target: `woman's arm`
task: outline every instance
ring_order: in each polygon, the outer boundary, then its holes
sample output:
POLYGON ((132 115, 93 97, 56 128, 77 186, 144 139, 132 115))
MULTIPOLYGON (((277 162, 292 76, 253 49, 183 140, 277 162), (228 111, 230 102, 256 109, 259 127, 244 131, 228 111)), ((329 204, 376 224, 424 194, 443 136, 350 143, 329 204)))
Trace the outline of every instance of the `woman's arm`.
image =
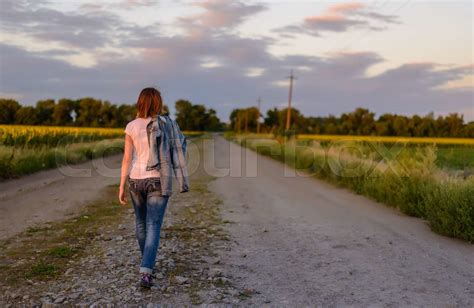
POLYGON ((125 190, 125 186, 130 170, 130 166, 132 158, 133 148, 133 143, 132 138, 127 133, 125 136, 124 154, 122 162, 121 171, 121 177, 119 191, 119 201, 122 205, 126 205, 127 203, 127 199, 125 190))

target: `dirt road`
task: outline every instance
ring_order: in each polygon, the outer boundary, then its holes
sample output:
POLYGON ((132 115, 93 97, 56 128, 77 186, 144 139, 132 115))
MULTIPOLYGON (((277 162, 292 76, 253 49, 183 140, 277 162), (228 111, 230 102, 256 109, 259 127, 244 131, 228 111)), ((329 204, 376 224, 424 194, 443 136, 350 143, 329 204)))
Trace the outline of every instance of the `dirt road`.
POLYGON ((31 226, 38 224, 56 220, 78 213, 82 206, 93 200, 97 199, 105 187, 112 184, 119 184, 120 166, 122 155, 115 155, 72 166, 64 166, 60 168, 40 172, 17 179, 0 183, 0 239, 5 239, 21 232, 31 226))
MULTIPOLYGON (((190 268, 187 277, 201 277, 206 271, 220 274, 205 275, 202 279, 224 279, 233 285, 232 290, 211 289, 212 296, 201 296, 205 303, 220 302, 246 305, 295 306, 307 305, 340 306, 439 306, 474 307, 474 245, 437 235, 430 230, 422 220, 405 216, 390 208, 313 178, 285 176, 285 168, 283 164, 230 143, 216 134, 214 147, 208 144, 204 169, 218 179, 210 183, 210 189, 222 199, 221 211, 230 241, 215 242, 218 261, 210 260, 211 265, 205 262, 203 271, 190 268)), ((99 197, 105 187, 118 182, 119 155, 102 160, 90 162, 67 169, 50 170, 16 180, 0 183, 0 238, 9 237, 37 223, 58 219, 78 212, 81 206, 99 197)), ((176 290, 167 286, 168 273, 173 271, 170 256, 182 250, 185 256, 201 262, 198 256, 188 255, 190 248, 177 248, 168 240, 163 240, 165 263, 160 263, 158 267, 164 274, 159 282, 162 288, 147 295, 137 293, 130 283, 135 277, 137 262, 131 260, 130 247, 137 247, 133 235, 133 224, 131 220, 109 236, 118 240, 119 246, 104 245, 98 238, 98 247, 125 252, 120 254, 106 252, 106 261, 91 255, 79 263, 90 262, 90 268, 98 269, 97 275, 102 277, 68 275, 64 279, 74 279, 77 291, 72 296, 70 291, 60 289, 71 284, 58 282, 58 287, 50 287, 54 301, 61 299, 73 303, 87 299, 119 302, 162 302, 162 294, 177 296, 176 290), (109 292, 96 291, 93 299, 87 293, 91 285, 98 284, 112 265, 124 263, 128 267, 118 266, 110 274, 112 278, 123 282, 109 292), (129 272, 131 276, 124 280, 121 270, 129 272)), ((189 195, 190 200, 176 199, 175 209, 184 208, 190 213, 198 213, 205 202, 199 197, 206 189, 192 186, 195 195, 189 195), (192 202, 196 208, 188 207, 192 202)), ((216 235, 209 231, 207 241, 215 241, 216 235)), ((77 269, 72 265, 69 272, 75 273, 77 269)), ((201 178, 201 174, 194 174, 194 178, 201 178)), ((175 230, 169 234, 181 234, 175 230)))
POLYGON ((334 187, 315 179, 306 177, 285 177, 283 164, 230 143, 215 135, 215 165, 219 168, 232 166, 229 175, 219 178, 211 184, 211 190, 220 195, 223 200, 222 209, 223 218, 231 221, 228 230, 236 245, 221 258, 234 278, 235 284, 255 291, 249 300, 249 304, 290 305, 303 305, 408 306, 451 306, 474 307, 474 245, 434 234, 422 220, 405 216, 392 209, 346 190, 334 187), (246 166, 250 173, 257 170, 257 176, 245 177, 246 166), (239 166, 242 157, 246 157, 247 162, 239 166), (242 169, 242 176, 237 176, 242 169))

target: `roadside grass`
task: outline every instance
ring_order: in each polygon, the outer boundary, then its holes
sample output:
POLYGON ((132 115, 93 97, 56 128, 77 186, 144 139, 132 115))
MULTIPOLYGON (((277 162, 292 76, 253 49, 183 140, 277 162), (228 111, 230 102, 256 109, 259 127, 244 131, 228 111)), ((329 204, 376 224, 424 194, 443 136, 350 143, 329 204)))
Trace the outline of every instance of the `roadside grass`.
MULTIPOLYGON (((104 139, 100 136, 94 138, 103 139, 87 142, 77 142, 77 136, 70 136, 64 135, 61 140, 54 137, 49 140, 38 142, 38 145, 33 145, 29 146, 27 140, 21 140, 17 142, 22 146, 10 146, 15 142, 0 142, 0 180, 15 178, 42 170, 51 169, 63 165, 81 163, 93 159, 107 156, 123 152, 124 138, 104 139), (57 146, 50 146, 54 144, 57 146)), ((205 135, 205 132, 191 131, 184 131, 185 136, 193 140, 197 139, 205 135)), ((121 129, 103 129, 113 136, 124 133, 121 129)), ((74 129, 94 132, 95 128, 69 128, 74 129)), ((59 129, 56 127, 51 127, 51 129, 59 129)), ((37 129, 32 126, 32 130, 37 129)), ((29 139, 25 137, 19 139, 29 139)), ((46 139, 50 137, 45 136, 46 139)))
POLYGON ((455 169, 461 170, 468 169, 474 170, 474 146, 438 146, 437 158, 436 162, 437 166, 446 168, 455 169))
POLYGON ((46 282, 65 272, 71 265, 71 263, 81 258, 90 248, 90 241, 105 230, 114 228, 128 207, 122 207, 116 202, 117 186, 113 185, 106 188, 100 199, 93 202, 85 207, 79 216, 73 218, 44 225, 30 227, 23 233, 1 242, 0 265, 0 285, 4 286, 8 285, 14 287, 27 283, 32 284, 46 282))
POLYGON ((32 266, 30 270, 26 272, 25 276, 26 278, 41 277, 51 277, 55 276, 58 272, 60 267, 54 264, 49 264, 42 261, 39 262, 33 266, 32 266))
POLYGON ((62 258, 67 258, 71 256, 76 252, 78 251, 78 249, 73 247, 63 246, 57 246, 59 247, 55 247, 48 250, 48 254, 53 257, 62 258))
MULTIPOLYGON (((428 147, 434 147, 437 149, 436 166, 448 169, 474 171, 474 139, 470 138, 428 138, 369 136, 345 135, 297 135, 297 142, 300 144, 309 144, 313 142, 317 142, 324 146, 342 143, 345 144, 357 144, 358 150, 368 154, 374 151, 374 145, 381 147, 385 147, 396 153, 401 150, 405 153, 416 153, 417 149, 428 147)), ((283 138, 272 134, 261 134, 249 133, 239 135, 246 139, 275 140, 283 142, 283 138)), ((224 135, 228 140, 234 138, 237 134, 230 132, 225 132, 224 135)))
POLYGON ((433 187, 433 189, 427 193, 425 198, 426 216, 433 230, 439 233, 468 240, 474 243, 474 178, 473 180, 460 183, 453 181, 446 181, 433 187))
POLYGON ((42 231, 45 231, 49 229, 51 227, 47 226, 46 227, 34 226, 30 226, 32 227, 28 227, 26 231, 27 235, 29 236, 34 233, 42 231))
POLYGON ((398 158, 407 159, 417 156, 428 151, 432 152, 433 156, 433 166, 441 170, 451 174, 465 174, 467 175, 474 174, 474 146, 470 145, 422 144, 400 143, 395 144, 366 141, 339 141, 335 142, 308 140, 298 140, 297 145, 312 147, 316 145, 325 150, 330 149, 334 150, 341 149, 351 154, 378 162, 382 161, 398 159, 398 158))
POLYGON ((75 164, 89 160, 123 152, 124 139, 107 139, 99 141, 83 143, 76 143, 54 148, 49 147, 33 148, 18 148, 7 146, 0 146, 0 179, 9 179, 36 172, 41 170, 54 168, 66 164, 75 164))
POLYGON ((474 176, 469 176, 465 179, 450 176, 442 172, 436 164, 437 157, 436 148, 428 146, 411 148, 397 157, 396 163, 390 160, 380 163, 381 159, 375 159, 366 153, 365 148, 358 148, 356 143, 346 147, 346 151, 333 151, 321 144, 300 146, 293 141, 289 141, 281 143, 274 139, 247 139, 243 136, 235 136, 232 140, 259 153, 281 161, 301 172, 309 173, 314 176, 331 182, 342 187, 348 188, 359 194, 364 195, 398 209, 408 215, 422 218, 427 220, 432 230, 440 234, 463 239, 474 243, 474 176))

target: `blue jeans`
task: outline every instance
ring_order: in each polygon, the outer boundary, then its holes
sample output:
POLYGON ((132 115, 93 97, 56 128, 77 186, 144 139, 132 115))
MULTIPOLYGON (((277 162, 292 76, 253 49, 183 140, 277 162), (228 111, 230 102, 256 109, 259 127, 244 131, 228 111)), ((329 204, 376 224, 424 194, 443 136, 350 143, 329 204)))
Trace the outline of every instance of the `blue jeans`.
POLYGON ((160 240, 160 233, 169 197, 170 196, 163 196, 161 192, 161 187, 160 178, 156 177, 142 179, 129 179, 129 189, 132 203, 134 207, 136 220, 136 234, 142 257, 140 269, 140 273, 147 273, 151 274, 154 268, 160 240))

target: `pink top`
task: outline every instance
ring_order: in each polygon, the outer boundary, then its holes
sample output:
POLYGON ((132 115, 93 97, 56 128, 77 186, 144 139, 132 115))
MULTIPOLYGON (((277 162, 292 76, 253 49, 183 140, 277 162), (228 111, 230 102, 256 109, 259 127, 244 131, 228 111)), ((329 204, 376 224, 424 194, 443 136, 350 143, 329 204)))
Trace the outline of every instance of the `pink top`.
POLYGON ((125 129, 125 133, 129 135, 133 141, 133 149, 132 164, 130 174, 130 179, 142 179, 152 177, 160 177, 160 174, 158 170, 146 171, 149 154, 149 148, 146 129, 147 125, 151 120, 151 117, 147 118, 137 118, 128 123, 125 129))

